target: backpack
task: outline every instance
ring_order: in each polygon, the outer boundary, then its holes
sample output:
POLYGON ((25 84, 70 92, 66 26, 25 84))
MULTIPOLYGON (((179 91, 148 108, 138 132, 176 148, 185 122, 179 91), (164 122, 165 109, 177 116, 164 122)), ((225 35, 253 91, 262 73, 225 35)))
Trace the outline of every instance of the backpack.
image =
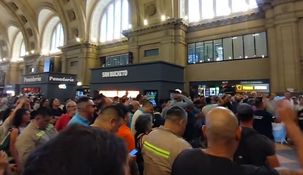
POLYGON ((250 137, 255 135, 258 133, 255 131, 249 131, 247 134, 246 132, 244 136, 242 132, 242 134, 240 142, 238 146, 238 148, 235 154, 234 155, 234 162, 236 162, 236 163, 241 165, 246 164, 251 164, 251 161, 248 155, 247 154, 247 149, 246 145, 250 143, 247 142, 250 137))

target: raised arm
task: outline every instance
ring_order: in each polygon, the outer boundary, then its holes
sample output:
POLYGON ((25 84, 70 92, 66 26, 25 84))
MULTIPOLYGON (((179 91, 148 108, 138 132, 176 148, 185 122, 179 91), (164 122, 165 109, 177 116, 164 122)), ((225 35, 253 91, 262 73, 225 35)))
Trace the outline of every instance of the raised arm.
POLYGON ((280 116, 282 122, 285 124, 288 135, 291 138, 295 145, 297 149, 297 153, 299 160, 299 164, 300 162, 301 169, 297 171, 293 170, 278 170, 281 175, 303 175, 303 134, 295 121, 296 119, 296 113, 291 106, 290 102, 286 100, 282 100, 284 101, 279 102, 278 107, 278 112, 280 116))

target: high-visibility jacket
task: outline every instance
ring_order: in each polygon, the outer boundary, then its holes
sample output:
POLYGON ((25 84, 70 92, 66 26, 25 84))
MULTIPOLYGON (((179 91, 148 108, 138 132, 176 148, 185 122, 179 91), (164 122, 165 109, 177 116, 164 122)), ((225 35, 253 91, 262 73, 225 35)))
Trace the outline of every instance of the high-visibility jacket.
POLYGON ((182 138, 176 135, 169 130, 162 127, 159 128, 154 130, 150 133, 147 136, 143 137, 143 143, 142 154, 144 161, 144 175, 170 175, 171 171, 172 165, 175 159, 183 150, 192 148, 191 145, 182 138))

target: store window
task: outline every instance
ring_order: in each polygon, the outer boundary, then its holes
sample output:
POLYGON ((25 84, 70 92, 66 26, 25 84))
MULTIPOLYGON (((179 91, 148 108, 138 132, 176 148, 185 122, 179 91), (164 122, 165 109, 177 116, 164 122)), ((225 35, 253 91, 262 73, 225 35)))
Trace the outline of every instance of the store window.
POLYGON ((193 22, 197 22, 209 19, 213 19, 217 17, 228 16, 233 14, 237 14, 242 15, 242 14, 253 10, 257 8, 257 5, 256 0, 179 0, 180 6, 180 17, 183 18, 191 23, 193 22))
POLYGON ((195 64, 198 62, 198 59, 196 55, 196 49, 195 51, 196 44, 194 43, 192 44, 188 44, 188 63, 195 64))
POLYGON ((221 61, 228 60, 238 59, 259 58, 263 58, 267 57, 267 37, 266 32, 260 32, 262 33, 257 33, 237 36, 220 39, 212 40, 214 41, 208 41, 193 43, 188 44, 188 63, 193 64, 207 62, 221 61))
POLYGON ((233 53, 232 42, 232 38, 224 38, 223 40, 224 60, 229 60, 233 58, 233 53))
POLYGON ((218 39, 220 40, 215 40, 214 43, 214 57, 215 61, 222 61, 223 59, 223 44, 222 39, 218 39))
POLYGON ((129 29, 129 7, 128 0, 112 0, 112 1, 105 10, 102 16, 100 30, 101 28, 100 35, 100 39, 99 37, 100 42, 105 42, 109 41, 118 40, 122 38, 123 36, 121 31, 129 29))
POLYGON ((243 37, 241 36, 237 36, 232 38, 233 42, 233 47, 234 59, 242 59, 244 57, 243 42, 243 37))
POLYGON ((267 56, 267 37, 265 32, 261 33, 254 34, 254 35, 256 46, 256 56, 259 57, 263 57, 263 58, 267 56))
POLYGON ((204 57, 206 62, 210 62, 213 61, 213 41, 208 41, 204 43, 204 57))
POLYGON ((130 64, 129 61, 129 54, 122 54, 122 55, 106 56, 105 59, 105 63, 102 64, 102 67, 109 67, 124 66, 130 64))
POLYGON ((158 49, 154 49, 144 50, 144 57, 157 56, 159 56, 159 49, 157 48, 158 49))

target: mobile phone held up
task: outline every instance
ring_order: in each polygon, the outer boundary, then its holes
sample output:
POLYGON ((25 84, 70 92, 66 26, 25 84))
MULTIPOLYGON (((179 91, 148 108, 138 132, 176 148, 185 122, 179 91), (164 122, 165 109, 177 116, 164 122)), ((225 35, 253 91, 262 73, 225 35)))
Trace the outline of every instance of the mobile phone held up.
POLYGON ((130 153, 129 151, 129 155, 133 157, 134 157, 138 154, 138 150, 137 149, 133 149, 130 153))

